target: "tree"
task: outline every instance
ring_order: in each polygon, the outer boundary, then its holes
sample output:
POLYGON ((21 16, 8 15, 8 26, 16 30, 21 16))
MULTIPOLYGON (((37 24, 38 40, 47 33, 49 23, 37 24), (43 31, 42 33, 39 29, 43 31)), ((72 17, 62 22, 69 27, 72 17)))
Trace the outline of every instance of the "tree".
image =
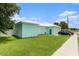
POLYGON ((8 25, 8 29, 13 29, 15 24, 15 21, 12 20, 8 23, 11 25, 8 25))
POLYGON ((10 16, 11 18, 14 14, 19 13, 20 7, 18 6, 14 3, 0 3, 0 31, 4 33, 5 33, 5 30, 8 30, 9 26, 10 25, 12 21, 10 20, 10 16))
POLYGON ((56 22, 54 24, 59 26, 59 24, 60 23, 56 22))
POLYGON ((65 21, 61 21, 60 24, 61 29, 68 29, 68 25, 65 21))
POLYGON ((53 24, 60 26, 62 30, 63 29, 68 29, 68 24, 64 21, 59 22, 61 23, 56 22, 53 24))

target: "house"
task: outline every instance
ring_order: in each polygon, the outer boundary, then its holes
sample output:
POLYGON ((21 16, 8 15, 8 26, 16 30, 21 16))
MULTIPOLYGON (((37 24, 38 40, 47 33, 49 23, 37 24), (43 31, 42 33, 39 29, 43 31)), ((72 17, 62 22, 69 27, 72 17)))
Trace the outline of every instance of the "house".
POLYGON ((15 35, 22 38, 28 37, 32 37, 37 36, 41 34, 45 34, 54 35, 58 34, 58 32, 62 29, 60 27, 52 24, 45 24, 34 22, 21 21, 17 23, 16 22, 15 29, 15 34, 13 35, 15 35))

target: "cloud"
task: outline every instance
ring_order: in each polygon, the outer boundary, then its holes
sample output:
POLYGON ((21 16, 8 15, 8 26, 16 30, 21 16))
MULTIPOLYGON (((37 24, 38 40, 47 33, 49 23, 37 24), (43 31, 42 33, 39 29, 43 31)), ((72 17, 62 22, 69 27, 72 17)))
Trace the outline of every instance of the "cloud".
POLYGON ((77 20, 78 17, 76 16, 71 16, 67 18, 69 18, 69 20, 77 20))
POLYGON ((78 11, 64 11, 63 13, 59 14, 60 17, 64 17, 68 15, 70 16, 78 13, 76 12, 78 11))
POLYGON ((56 19, 56 22, 64 21, 67 22, 67 16, 68 14, 69 23, 69 27, 74 27, 79 28, 78 23, 79 25, 79 15, 77 11, 64 11, 64 12, 59 14, 56 19))
POLYGON ((17 21, 15 22, 24 21, 28 21, 39 22, 41 18, 39 17, 40 18, 30 17, 31 18, 25 17, 21 17, 20 15, 16 14, 12 17, 11 18, 11 19, 17 21))
POLYGON ((75 21, 79 19, 79 14, 70 16, 69 17, 70 20, 75 20, 75 21))
POLYGON ((12 17, 10 18, 13 20, 19 21, 27 19, 26 17, 22 17, 17 14, 16 14, 12 17))
POLYGON ((55 22, 66 21, 66 18, 57 18, 55 22))
POLYGON ((50 25, 50 23, 48 22, 43 21, 45 22, 41 21, 41 17, 37 18, 33 17, 28 18, 26 17, 21 17, 20 15, 16 14, 12 17, 11 18, 11 19, 16 21, 16 23, 20 21, 32 23, 42 24, 46 25, 50 25))
POLYGON ((58 22, 63 21, 67 21, 67 15, 69 20, 70 21, 78 20, 79 19, 79 15, 77 11, 64 11, 64 12, 59 14, 57 18, 57 20, 58 22))

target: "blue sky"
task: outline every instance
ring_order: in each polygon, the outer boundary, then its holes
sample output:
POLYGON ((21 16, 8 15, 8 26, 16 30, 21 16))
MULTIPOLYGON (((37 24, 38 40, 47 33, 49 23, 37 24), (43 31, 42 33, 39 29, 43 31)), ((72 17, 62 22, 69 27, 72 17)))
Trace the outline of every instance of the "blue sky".
POLYGON ((18 18, 19 16, 22 20, 22 18, 28 18, 25 20, 30 19, 35 19, 36 21, 45 22, 54 23, 55 22, 66 21, 66 16, 69 15, 69 22, 70 20, 69 26, 72 27, 78 27, 78 20, 79 16, 78 18, 79 14, 79 4, 73 4, 59 3, 18 3, 20 4, 16 4, 21 7, 21 8, 18 18))

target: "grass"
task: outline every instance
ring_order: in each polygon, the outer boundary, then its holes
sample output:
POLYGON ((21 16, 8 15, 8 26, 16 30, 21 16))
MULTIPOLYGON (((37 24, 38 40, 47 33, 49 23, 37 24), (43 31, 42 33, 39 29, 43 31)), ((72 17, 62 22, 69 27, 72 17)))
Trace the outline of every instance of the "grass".
POLYGON ((13 37, 14 36, 8 37, 0 37, 0 55, 7 56, 49 56, 53 54, 58 48, 62 46, 64 42, 68 40, 69 36, 65 35, 51 36, 53 35, 39 35, 39 36, 32 38, 27 38, 21 39, 13 37))

